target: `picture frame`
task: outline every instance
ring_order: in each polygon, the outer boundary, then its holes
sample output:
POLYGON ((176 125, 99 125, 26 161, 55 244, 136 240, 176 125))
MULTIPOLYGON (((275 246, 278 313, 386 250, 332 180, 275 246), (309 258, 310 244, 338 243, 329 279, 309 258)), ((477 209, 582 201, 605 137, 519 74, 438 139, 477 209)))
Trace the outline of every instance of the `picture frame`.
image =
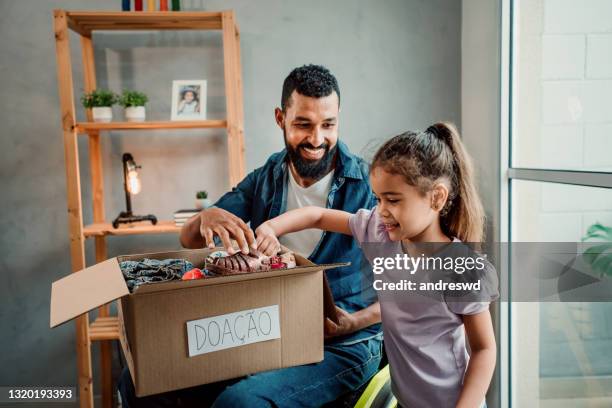
POLYGON ((206 112, 207 80, 173 80, 172 85, 172 99, 171 120, 176 121, 206 120, 206 112))

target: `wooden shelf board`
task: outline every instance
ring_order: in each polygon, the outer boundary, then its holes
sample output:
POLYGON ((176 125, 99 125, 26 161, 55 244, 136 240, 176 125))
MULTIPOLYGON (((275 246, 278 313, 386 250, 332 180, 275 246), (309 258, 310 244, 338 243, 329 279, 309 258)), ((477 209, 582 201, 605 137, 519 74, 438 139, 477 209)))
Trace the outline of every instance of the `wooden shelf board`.
POLYGON ((170 11, 166 12, 155 11, 131 12, 116 11, 110 12, 72 11, 66 11, 69 28, 81 34, 90 35, 93 30, 220 30, 222 26, 222 12, 186 12, 182 11, 174 12, 170 11))
POLYGON ((84 236, 87 238, 98 236, 117 235, 159 234, 172 233, 179 233, 181 228, 176 226, 174 221, 158 221, 157 225, 153 225, 149 222, 141 222, 129 224, 122 224, 116 229, 109 223, 96 223, 85 226, 83 230, 84 236))
POLYGON ((203 121, 168 121, 122 122, 80 122, 76 123, 76 127, 77 133, 85 133, 88 131, 99 130, 139 130, 172 129, 188 129, 227 128, 227 120, 205 120, 203 121))
POLYGON ((119 339, 119 328, 118 317, 113 316, 111 317, 98 317, 95 321, 90 324, 89 329, 89 337, 91 341, 112 340, 119 339))

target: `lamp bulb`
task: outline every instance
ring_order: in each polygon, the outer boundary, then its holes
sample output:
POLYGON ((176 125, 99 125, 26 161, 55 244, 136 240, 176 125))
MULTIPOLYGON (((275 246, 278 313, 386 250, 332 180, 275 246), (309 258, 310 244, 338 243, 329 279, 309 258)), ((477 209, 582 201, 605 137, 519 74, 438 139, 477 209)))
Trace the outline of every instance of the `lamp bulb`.
POLYGON ((141 190, 141 183, 139 179, 138 174, 135 170, 128 172, 128 189, 131 194, 138 194, 141 190))

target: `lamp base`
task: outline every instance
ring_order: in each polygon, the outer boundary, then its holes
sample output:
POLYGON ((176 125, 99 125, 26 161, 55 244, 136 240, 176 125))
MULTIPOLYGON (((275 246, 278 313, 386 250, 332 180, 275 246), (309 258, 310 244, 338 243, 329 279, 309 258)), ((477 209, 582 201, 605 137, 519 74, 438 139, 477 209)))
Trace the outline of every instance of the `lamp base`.
POLYGON ((151 221, 153 225, 157 225, 157 220, 156 216, 150 214, 142 216, 134 215, 130 212, 121 212, 119 215, 112 223, 113 228, 118 228, 120 224, 127 224, 135 222, 146 221, 151 221))

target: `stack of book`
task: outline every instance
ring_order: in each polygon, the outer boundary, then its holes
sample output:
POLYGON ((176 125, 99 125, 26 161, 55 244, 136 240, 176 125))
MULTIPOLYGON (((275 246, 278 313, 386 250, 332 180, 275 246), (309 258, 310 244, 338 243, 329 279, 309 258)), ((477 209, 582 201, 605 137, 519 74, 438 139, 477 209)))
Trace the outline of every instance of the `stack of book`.
POLYGON ((187 220, 193 216, 201 211, 202 210, 196 209, 181 209, 183 210, 179 210, 174 213, 174 221, 176 226, 183 226, 187 220))

